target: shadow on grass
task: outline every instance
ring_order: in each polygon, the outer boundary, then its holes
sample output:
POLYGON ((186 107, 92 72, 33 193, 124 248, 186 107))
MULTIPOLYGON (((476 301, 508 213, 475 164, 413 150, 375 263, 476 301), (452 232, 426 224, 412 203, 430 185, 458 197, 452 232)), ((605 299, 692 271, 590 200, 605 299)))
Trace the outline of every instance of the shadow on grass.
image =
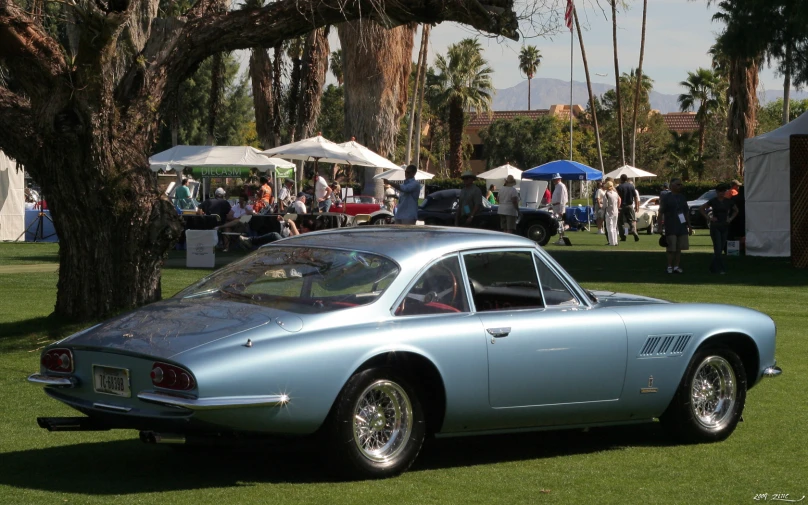
POLYGON ((768 258, 741 256, 737 257, 724 257, 727 267, 728 275, 718 275, 710 273, 708 269, 712 258, 712 252, 690 252, 682 256, 681 264, 685 274, 669 274, 665 273, 666 261, 665 251, 660 248, 659 252, 639 251, 614 251, 572 250, 559 248, 547 251, 579 282, 594 283, 608 282, 619 283, 630 282, 692 284, 748 285, 759 286, 808 286, 808 270, 791 267, 790 258, 768 258))
POLYGON ((10 322, 0 323, 0 349, 10 346, 13 347, 18 347, 26 345, 25 337, 35 337, 39 339, 44 335, 51 339, 55 340, 63 338, 90 325, 86 323, 78 323, 52 315, 42 317, 38 317, 29 319, 10 322))
POLYGON ((58 253, 47 255, 25 255, 7 256, 3 260, 9 264, 16 264, 23 265, 28 264, 59 263, 59 258, 58 253))
MULTIPOLYGON (((338 482, 324 460, 321 448, 292 446, 244 449, 208 448, 201 450, 174 450, 168 446, 146 445, 137 440, 77 444, 5 453, 0 464, 0 484, 25 489, 95 495, 137 494, 168 491, 247 486, 251 483, 305 483, 338 482), (44 465, 53 466, 55 461, 67 464, 57 464, 58 471, 31 471, 44 465), (155 462, 164 462, 165 468, 155 468, 155 462)), ((620 449, 627 446, 660 446, 668 443, 657 423, 637 426, 594 429, 588 432, 566 430, 560 431, 429 440, 410 471, 414 472, 548 458, 620 449)))

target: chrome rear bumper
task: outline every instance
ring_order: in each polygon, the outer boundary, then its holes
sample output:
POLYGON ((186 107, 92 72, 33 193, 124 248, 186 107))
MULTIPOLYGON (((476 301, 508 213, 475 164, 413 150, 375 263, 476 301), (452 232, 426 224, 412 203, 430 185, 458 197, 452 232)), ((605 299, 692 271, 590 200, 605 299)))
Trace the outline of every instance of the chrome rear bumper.
POLYGON ((141 392, 137 396, 140 400, 166 406, 182 408, 193 410, 205 410, 239 408, 260 407, 274 407, 286 405, 289 401, 288 395, 248 396, 223 397, 196 399, 156 392, 141 392))
POLYGON ((29 376, 27 380, 30 382, 47 386, 62 387, 74 387, 77 383, 77 379, 73 377, 57 376, 53 376, 36 373, 29 376))

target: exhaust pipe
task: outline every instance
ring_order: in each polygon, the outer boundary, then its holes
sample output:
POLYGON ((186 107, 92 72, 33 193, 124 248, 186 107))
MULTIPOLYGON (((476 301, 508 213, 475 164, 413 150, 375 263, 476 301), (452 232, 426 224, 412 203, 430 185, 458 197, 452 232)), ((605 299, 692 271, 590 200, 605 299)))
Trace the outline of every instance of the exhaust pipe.
POLYGON ((89 417, 38 417, 37 422, 40 427, 49 431, 107 431, 111 429, 108 425, 103 424, 89 417))
POLYGON ((161 433, 150 431, 140 431, 140 440, 145 443, 150 444, 185 444, 186 440, 184 435, 171 433, 161 433))

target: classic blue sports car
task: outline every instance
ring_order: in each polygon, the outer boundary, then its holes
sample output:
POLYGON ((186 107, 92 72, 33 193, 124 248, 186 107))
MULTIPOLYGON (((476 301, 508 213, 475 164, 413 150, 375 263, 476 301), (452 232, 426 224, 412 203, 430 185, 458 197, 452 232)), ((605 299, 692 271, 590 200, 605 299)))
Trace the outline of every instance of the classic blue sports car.
POLYGON ((669 303, 659 299, 582 289, 544 250, 526 238, 482 230, 395 226, 354 228, 310 233, 275 242, 197 282, 170 299, 153 304, 85 330, 44 349, 40 371, 28 380, 45 385, 46 394, 80 411, 85 417, 38 418, 39 425, 50 430, 137 429, 145 442, 178 442, 209 437, 315 437, 329 445, 337 467, 359 477, 386 477, 405 471, 417 456, 425 437, 660 421, 684 442, 720 441, 731 434, 742 415, 747 391, 765 377, 782 373, 775 363, 775 326, 770 317, 750 309, 726 305, 669 303))

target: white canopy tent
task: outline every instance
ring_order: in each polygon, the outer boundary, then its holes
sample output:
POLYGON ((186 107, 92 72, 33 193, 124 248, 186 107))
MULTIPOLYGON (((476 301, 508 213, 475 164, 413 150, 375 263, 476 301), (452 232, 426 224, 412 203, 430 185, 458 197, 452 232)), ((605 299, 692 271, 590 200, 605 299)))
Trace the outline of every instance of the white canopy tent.
POLYGON ((365 160, 364 166, 373 166, 388 170, 396 170, 401 168, 391 161, 359 143, 353 140, 340 144, 337 144, 352 154, 365 160))
MULTIPOLYGON (((383 179, 394 181, 405 181, 405 170, 401 168, 396 168, 378 174, 373 177, 374 180, 383 179)), ((415 174, 415 180, 428 180, 434 178, 435 174, 419 170, 415 174)))
POLYGON ((497 187, 501 187, 508 175, 512 175, 516 181, 516 186, 517 190, 521 184, 521 175, 523 171, 507 163, 506 164, 495 168, 477 175, 478 178, 485 180, 487 185, 493 184, 497 187))
POLYGON ((374 166, 358 155, 353 154, 343 147, 319 135, 263 151, 259 152, 265 156, 294 160, 310 161, 326 163, 345 163, 349 164, 374 166))
POLYGON ((753 256, 770 256, 789 257, 791 252, 790 149, 790 137, 794 134, 808 134, 808 113, 804 113, 793 121, 775 130, 744 141, 745 186, 744 191, 746 214, 746 253, 753 256))
POLYGON ((604 178, 606 177, 610 177, 614 179, 618 179, 624 174, 629 178, 656 177, 656 174, 651 173, 635 167, 628 165, 624 165, 613 171, 605 174, 604 178))
POLYGON ((221 174, 214 169, 223 169, 239 167, 254 168, 262 172, 273 171, 277 168, 294 168, 294 163, 261 155, 257 149, 249 146, 196 146, 178 145, 170 149, 156 154, 149 158, 150 167, 153 171, 173 169, 177 167, 193 167, 208 168, 214 170, 210 175, 220 177, 237 176, 230 175, 223 170, 218 170, 221 174))
POLYGON ((278 178, 293 177, 295 165, 288 161, 277 158, 272 158, 262 155, 259 150, 249 146, 196 146, 178 145, 170 149, 156 154, 149 158, 150 168, 154 171, 175 169, 179 180, 182 176, 183 169, 188 168, 193 170, 195 177, 203 178, 214 177, 245 177, 245 170, 254 168, 263 173, 269 173, 274 182, 274 187, 278 188, 278 178))
POLYGON ((0 241, 17 241, 23 238, 25 231, 25 198, 24 194, 25 188, 23 169, 18 170, 16 162, 0 151, 0 241))

